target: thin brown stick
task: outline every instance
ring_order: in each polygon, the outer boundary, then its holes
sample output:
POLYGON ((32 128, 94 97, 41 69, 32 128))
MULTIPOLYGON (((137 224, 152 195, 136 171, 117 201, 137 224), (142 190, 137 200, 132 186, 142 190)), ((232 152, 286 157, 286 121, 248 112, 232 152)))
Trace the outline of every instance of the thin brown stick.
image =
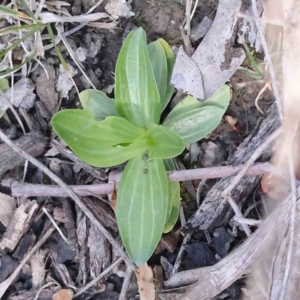
POLYGON ((181 264, 183 252, 185 249, 186 244, 190 241, 192 235, 193 234, 189 233, 184 237, 184 239, 180 248, 174 264, 173 268, 171 272, 171 277, 177 273, 179 268, 181 264))
MULTIPOLYGON (((228 201, 235 213, 238 218, 243 218, 243 216, 238 207, 234 201, 231 196, 231 193, 248 170, 261 155, 270 144, 275 141, 275 140, 279 135, 281 131, 282 130, 278 129, 270 135, 259 148, 257 148, 251 156, 243 167, 241 171, 235 176, 230 184, 224 191, 222 194, 223 197, 227 197, 228 201)), ((248 237, 252 234, 246 223, 241 223, 241 225, 248 237)))
POLYGON ((98 220, 93 214, 85 205, 69 186, 65 183, 56 175, 36 159, 32 157, 25 152, 17 146, 0 130, 0 138, 17 153, 33 164, 45 173, 51 179, 64 189, 69 197, 73 199, 77 206, 84 212, 91 222, 95 224, 101 232, 112 245, 118 252, 121 256, 132 269, 135 269, 135 266, 128 256, 102 224, 98 220))
POLYGON ((288 217, 291 206, 289 196, 261 225, 245 242, 234 251, 216 264, 210 267, 200 268, 181 272, 176 274, 164 283, 165 287, 169 289, 190 285, 193 285, 181 299, 197 299, 199 300, 210 299, 220 293, 234 282, 250 271, 250 266, 264 253, 269 253, 270 249, 280 240, 288 225, 288 217), (278 227, 278 223, 280 223, 280 227, 278 227))
POLYGON ((234 189, 241 179, 255 162, 262 154, 265 150, 279 135, 281 131, 280 129, 279 129, 275 131, 263 142, 265 143, 261 144, 259 148, 257 148, 248 160, 243 166, 243 167, 235 177, 230 184, 224 191, 222 194, 223 197, 230 195, 233 189, 234 189))
MULTIPOLYGON (((209 179, 226 177, 231 176, 243 169, 244 165, 240 165, 236 166, 224 166, 207 168, 203 168, 187 170, 181 170, 169 172, 168 176, 170 181, 183 181, 199 179, 209 179)), ((17 197, 20 196, 42 196, 65 197, 69 196, 69 193, 63 188, 59 186, 47 185, 41 185, 22 183, 10 180, 3 180, 1 184, 11 188, 12 195, 17 197)), ((114 189, 114 184, 110 183, 105 184, 67 186, 79 196, 86 196, 103 195, 112 193, 114 189)), ((274 169, 270 163, 259 163, 251 166, 246 170, 245 174, 250 175, 260 175, 272 172, 274 169)), ((120 176, 117 178, 114 177, 115 182, 120 180, 120 176)))
POLYGON ((107 274, 115 267, 121 263, 123 259, 122 260, 122 257, 117 260, 109 267, 104 271, 96 277, 90 282, 86 285, 80 289, 79 290, 74 296, 74 298, 78 297, 79 296, 91 287, 96 283, 103 277, 107 274))
POLYGON ((20 263, 20 264, 12 274, 4 281, 0 284, 0 300, 10 285, 17 277, 24 266, 28 261, 34 254, 44 243, 51 235, 54 232, 55 228, 56 227, 51 227, 37 243, 28 253, 23 259, 20 263))
MULTIPOLYGON (((238 218, 242 218, 243 216, 238 206, 235 201, 234 201, 230 195, 228 197, 227 195, 227 200, 233 210, 235 214, 238 218)), ((240 223, 244 231, 248 237, 251 235, 251 232, 248 226, 244 223, 240 223)))
POLYGON ((132 273, 132 270, 131 269, 127 267, 121 291, 119 298, 119 300, 125 300, 127 299, 126 296, 128 289, 132 273))
POLYGON ((191 34, 191 18, 192 2, 194 1, 190 0, 187 0, 186 3, 185 14, 186 18, 186 22, 185 29, 187 33, 187 34, 189 38, 191 34))

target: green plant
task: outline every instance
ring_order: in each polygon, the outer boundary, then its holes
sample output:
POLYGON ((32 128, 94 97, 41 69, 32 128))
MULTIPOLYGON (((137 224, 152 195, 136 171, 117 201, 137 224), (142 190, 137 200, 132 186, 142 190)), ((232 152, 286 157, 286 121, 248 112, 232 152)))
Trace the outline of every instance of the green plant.
POLYGON ((264 73, 263 71, 256 62, 254 57, 253 53, 245 42, 243 42, 243 45, 246 52, 248 58, 254 71, 243 67, 240 67, 240 71, 241 70, 246 74, 255 79, 260 79, 264 78, 264 73))
POLYGON ((105 167, 117 165, 129 160, 122 175, 118 189, 116 215, 121 237, 127 251, 132 260, 138 265, 145 263, 153 253, 163 233, 172 229, 178 217, 180 200, 179 187, 179 182, 168 182, 167 172, 175 169, 172 158, 182 153, 186 144, 192 143, 201 139, 217 127, 229 103, 230 97, 230 88, 225 85, 212 97, 204 104, 189 96, 182 100, 169 114, 160 126, 161 113, 165 108, 173 95, 173 87, 169 84, 174 63, 174 55, 168 44, 161 39, 147 45, 145 32, 141 28, 131 32, 126 39, 118 57, 115 75, 115 99, 110 99, 103 92, 94 90, 85 90, 80 95, 83 110, 73 109, 60 111, 52 119, 52 125, 55 131, 82 160, 96 167, 105 167))

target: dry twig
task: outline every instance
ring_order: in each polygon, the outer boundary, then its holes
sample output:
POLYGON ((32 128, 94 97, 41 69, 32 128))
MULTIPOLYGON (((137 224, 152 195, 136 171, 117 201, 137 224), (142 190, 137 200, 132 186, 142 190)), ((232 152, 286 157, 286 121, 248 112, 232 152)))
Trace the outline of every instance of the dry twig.
MULTIPOLYGON (((210 299, 218 294, 244 275, 250 272, 249 267, 264 253, 268 253, 281 238, 285 232, 288 225, 288 216, 290 212, 291 204, 290 199, 286 199, 254 233, 239 247, 215 265, 210 267, 201 268, 178 273, 173 276, 169 280, 165 282, 165 287, 169 289, 183 286, 192 285, 185 296, 180 299, 195 299, 199 300, 210 299), (280 223, 280 228, 276 225, 280 223)), ((298 204, 299 209, 300 204, 298 204)))
MULTIPOLYGON (((231 176, 242 170, 244 165, 239 165, 235 166, 225 166, 184 170, 180 170, 169 172, 168 176, 170 181, 185 181, 199 179, 206 179, 221 178, 231 176)), ((69 194, 62 186, 45 185, 41 185, 22 183, 12 180, 3 180, 1 184, 11 188, 12 195, 17 196, 42 196, 65 197, 69 196, 69 194)), ((108 183, 106 184, 84 185, 67 186, 79 196, 86 196, 103 195, 112 193, 114 189, 114 183, 108 183)), ((246 175, 260 175, 272 172, 274 169, 270 163, 258 163, 247 168, 246 175)), ((113 179, 118 182, 120 178, 119 175, 113 179)))
POLYGON ((11 284, 17 277, 19 273, 22 269, 24 266, 32 256, 43 244, 51 235, 54 232, 55 228, 53 227, 51 227, 37 243, 28 253, 22 260, 20 264, 16 269, 4 282, 0 283, 0 298, 2 298, 2 297, 8 288, 11 284))
POLYGON ((79 296, 95 284, 103 277, 107 274, 115 267, 121 263, 123 259, 121 258, 120 258, 113 263, 113 264, 100 274, 96 277, 90 282, 86 285, 80 289, 78 291, 74 296, 74 298, 78 297, 79 296))
POLYGON ((130 281, 132 275, 132 271, 131 269, 127 267, 121 291, 119 298, 119 300, 126 300, 126 296, 128 289, 130 281))

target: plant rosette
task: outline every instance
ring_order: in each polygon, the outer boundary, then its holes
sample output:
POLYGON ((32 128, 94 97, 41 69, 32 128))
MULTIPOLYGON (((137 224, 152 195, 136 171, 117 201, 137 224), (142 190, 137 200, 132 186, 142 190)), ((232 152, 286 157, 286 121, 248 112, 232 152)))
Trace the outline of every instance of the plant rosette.
POLYGON ((139 266, 145 263, 152 255, 163 233, 170 231, 177 221, 180 207, 180 189, 179 182, 168 182, 167 171, 175 170, 175 166, 172 159, 182 153, 186 145, 197 141, 203 138, 218 126, 228 106, 230 99, 230 88, 225 85, 209 99, 203 103, 190 96, 185 97, 180 103, 175 106, 160 126, 161 115, 172 97, 174 89, 170 84, 170 80, 175 59, 171 48, 164 40, 160 39, 147 45, 146 32, 140 28, 131 32, 126 39, 119 54, 116 66, 115 79, 115 99, 108 98, 105 93, 95 90, 86 90, 80 93, 80 99, 83 109, 74 109, 62 110, 52 117, 52 127, 58 135, 73 151, 81 160, 95 167, 108 167, 117 165, 128 161, 123 173, 118 187, 117 198, 116 216, 119 230, 123 243, 130 258, 139 266))

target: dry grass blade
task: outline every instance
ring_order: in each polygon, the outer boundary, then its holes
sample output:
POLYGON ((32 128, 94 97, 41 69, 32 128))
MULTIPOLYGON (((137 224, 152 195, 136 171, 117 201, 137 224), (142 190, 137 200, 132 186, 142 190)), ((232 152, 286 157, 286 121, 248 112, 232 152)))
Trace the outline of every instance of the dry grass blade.
POLYGON ((110 16, 105 13, 96 13, 88 15, 74 16, 59 16, 52 13, 40 13, 40 18, 43 23, 48 23, 46 24, 53 23, 63 23, 68 22, 85 23, 90 22, 97 21, 100 19, 110 18, 108 17, 110 16))
POLYGON ((73 60, 84 76, 89 84, 90 84, 93 89, 97 89, 96 88, 89 78, 86 74, 84 70, 82 65, 81 64, 78 60, 75 53, 74 52, 70 46, 66 39, 63 35, 59 26, 57 26, 57 31, 60 37, 69 53, 73 60))
POLYGON ((25 14, 21 12, 19 12, 15 10, 14 10, 2 5, 0 5, 0 14, 7 15, 20 19, 23 19, 32 20, 32 18, 25 14))

